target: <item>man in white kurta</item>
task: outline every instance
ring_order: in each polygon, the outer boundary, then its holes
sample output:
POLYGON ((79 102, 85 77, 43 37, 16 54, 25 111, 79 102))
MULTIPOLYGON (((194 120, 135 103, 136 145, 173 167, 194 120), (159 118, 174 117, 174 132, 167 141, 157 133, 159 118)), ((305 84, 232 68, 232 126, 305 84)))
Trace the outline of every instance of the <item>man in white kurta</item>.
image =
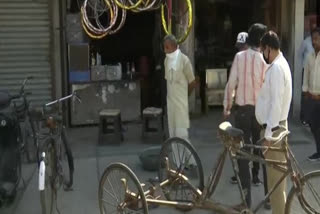
POLYGON ((165 67, 165 78, 167 82, 167 109, 168 123, 169 133, 170 137, 179 137, 188 141, 188 128, 190 127, 189 112, 188 99, 189 95, 195 87, 195 76, 194 76, 191 63, 188 57, 182 53, 178 47, 175 37, 172 35, 167 35, 164 40, 164 49, 166 56, 164 63, 165 67))
POLYGON ((188 140, 188 129, 190 126, 189 116, 188 95, 191 91, 189 86, 195 83, 195 78, 192 70, 192 66, 190 61, 188 57, 182 53, 175 43, 176 42, 168 40, 164 42, 176 48, 170 53, 166 53, 166 56, 164 64, 165 66, 165 78, 167 82, 167 109, 168 119, 169 133, 170 137, 179 137, 188 140))

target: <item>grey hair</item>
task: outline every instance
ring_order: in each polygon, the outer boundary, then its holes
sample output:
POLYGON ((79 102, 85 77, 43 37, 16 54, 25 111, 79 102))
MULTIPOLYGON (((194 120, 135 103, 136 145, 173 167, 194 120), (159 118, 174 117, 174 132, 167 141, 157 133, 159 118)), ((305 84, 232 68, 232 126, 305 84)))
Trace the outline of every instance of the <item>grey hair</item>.
POLYGON ((178 45, 178 44, 177 40, 175 36, 171 34, 167 35, 166 35, 163 40, 163 42, 169 41, 170 43, 176 46, 178 45))

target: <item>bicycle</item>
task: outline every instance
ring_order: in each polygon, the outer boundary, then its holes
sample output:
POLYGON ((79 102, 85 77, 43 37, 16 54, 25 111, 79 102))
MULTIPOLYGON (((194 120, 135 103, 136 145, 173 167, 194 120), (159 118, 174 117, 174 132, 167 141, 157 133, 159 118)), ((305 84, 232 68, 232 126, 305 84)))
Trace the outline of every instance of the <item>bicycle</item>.
POLYGON ((18 141, 20 142, 21 152, 22 154, 25 153, 27 161, 30 163, 35 162, 39 163, 38 153, 39 151, 36 137, 37 127, 34 120, 32 116, 32 110, 30 107, 30 103, 27 99, 27 97, 32 94, 29 92, 25 92, 25 90, 24 89, 28 81, 33 79, 33 76, 29 76, 24 79, 19 94, 15 96, 20 99, 22 98, 22 103, 18 105, 14 102, 14 107, 16 112, 18 116, 19 126, 19 137, 18 141))
POLYGON ((80 102, 81 102, 80 98, 74 93, 72 94, 53 101, 44 105, 41 112, 38 112, 45 122, 45 126, 48 132, 39 134, 37 138, 42 141, 41 146, 41 158, 39 168, 39 183, 40 199, 42 214, 49 214, 53 213, 53 207, 54 203, 57 205, 57 191, 62 185, 65 191, 70 191, 73 184, 74 162, 72 152, 67 139, 65 126, 62 123, 62 109, 61 102, 74 97, 80 102), (48 107, 56 106, 57 105, 58 110, 54 109, 48 110, 48 107))
MULTIPOLYGON (((36 129, 31 116, 30 104, 26 97, 32 93, 26 93, 24 89, 27 81, 33 78, 32 76, 28 76, 23 82, 18 94, 11 94, 8 92, 1 92, 1 101, 4 111, 3 109, 0 128, 7 131, 0 133, 5 135, 8 134, 11 136, 9 139, 5 137, 1 139, 9 142, 1 142, 6 145, 4 151, 0 156, 9 162, 1 163, 6 165, 6 172, 1 172, 1 174, 9 174, 16 179, 14 183, 8 181, 1 184, 2 191, 0 195, 0 204, 6 201, 12 201, 16 194, 18 186, 21 180, 23 181, 23 185, 25 188, 25 182, 22 177, 21 167, 22 163, 23 155, 25 155, 28 162, 35 161, 32 157, 33 152, 38 152, 38 146, 36 140, 36 129), (17 105, 16 101, 22 99, 22 102, 17 105)), ((38 155, 34 155, 35 158, 38 155)), ((2 178, 5 180, 8 178, 2 178)))
MULTIPOLYGON (((285 210, 285 214, 300 214, 304 213, 313 214, 320 213, 320 190, 315 190, 320 187, 313 182, 320 181, 320 171, 315 171, 305 174, 298 164, 287 142, 282 140, 288 136, 289 132, 286 128, 280 127, 276 132, 275 145, 281 142, 281 148, 273 146, 269 147, 261 145, 252 145, 244 144, 242 131, 232 127, 230 123, 226 122, 220 124, 218 133, 223 143, 224 149, 218 157, 216 164, 209 177, 206 185, 204 185, 204 180, 203 171, 200 159, 192 145, 183 139, 177 138, 170 138, 164 143, 160 153, 160 164, 158 173, 160 185, 153 185, 145 192, 141 184, 136 176, 129 167, 121 163, 112 163, 107 167, 102 176, 99 185, 99 195, 98 193, 100 213, 105 214, 114 212, 117 213, 148 213, 148 205, 160 205, 172 207, 186 211, 195 208, 211 210, 221 214, 249 214, 256 213, 262 206, 281 182, 289 175, 293 184, 288 195, 285 210), (233 169, 237 178, 239 190, 243 204, 246 205, 243 188, 242 189, 237 167, 236 160, 240 158, 259 162, 283 172, 283 175, 275 185, 271 187, 263 200, 252 210, 247 207, 230 206, 218 203, 210 199, 219 183, 224 165, 227 156, 230 157, 233 169), (243 150, 242 149, 247 147, 280 152, 285 152, 286 160, 282 162, 277 160, 265 159, 243 150), (161 196, 155 194, 160 187, 166 199, 160 200, 161 196), (190 173, 192 164, 194 171, 190 173), (179 150, 173 150, 174 146, 179 150)), ((263 138, 260 142, 264 142, 263 138)))

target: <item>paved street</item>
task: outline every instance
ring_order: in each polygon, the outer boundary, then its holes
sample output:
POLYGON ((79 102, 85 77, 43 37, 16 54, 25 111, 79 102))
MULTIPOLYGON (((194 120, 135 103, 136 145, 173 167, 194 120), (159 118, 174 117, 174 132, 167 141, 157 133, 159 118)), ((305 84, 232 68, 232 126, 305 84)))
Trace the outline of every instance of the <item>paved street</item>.
MULTIPOLYGON (((61 214, 90 214, 99 213, 98 204, 98 183, 101 175, 106 167, 112 162, 119 161, 127 164, 136 174, 140 180, 148 185, 146 181, 148 178, 156 176, 156 172, 147 172, 143 170, 139 161, 138 154, 145 148, 162 143, 158 139, 154 145, 142 143, 140 139, 140 124, 125 125, 125 142, 119 146, 97 146, 97 141, 98 127, 92 127, 74 128, 69 130, 69 136, 74 154, 75 158, 75 165, 74 184, 73 191, 68 192, 60 191, 58 197, 58 208, 61 214)), ((208 115, 193 118, 190 133, 192 142, 195 146, 203 165, 205 176, 208 176, 218 154, 222 147, 220 141, 216 136, 217 127, 220 121, 221 113, 221 109, 212 109, 208 115)), ((19 194, 11 206, 0 209, 0 214, 36 214, 40 213, 39 193, 37 186, 37 170, 35 165, 23 165, 23 177, 27 186, 20 185, 19 194)), ((315 149, 311 135, 308 129, 294 122, 290 121, 290 129, 292 133, 289 140, 293 151, 302 166, 306 172, 320 168, 320 162, 310 163, 306 159, 315 149)), ((228 161, 224 169, 222 178, 215 194, 212 198, 218 201, 230 204, 231 205, 239 202, 239 197, 236 185, 230 185, 229 180, 232 175, 231 167, 228 161)), ((252 187, 253 193, 253 205, 263 198, 263 186, 258 187, 252 187)), ((169 213, 182 213, 172 208, 158 208, 149 210, 151 214, 169 213)), ((202 213, 213 213, 208 211, 192 210, 189 214, 202 213)), ((263 214, 272 213, 262 208, 259 213, 263 214)))

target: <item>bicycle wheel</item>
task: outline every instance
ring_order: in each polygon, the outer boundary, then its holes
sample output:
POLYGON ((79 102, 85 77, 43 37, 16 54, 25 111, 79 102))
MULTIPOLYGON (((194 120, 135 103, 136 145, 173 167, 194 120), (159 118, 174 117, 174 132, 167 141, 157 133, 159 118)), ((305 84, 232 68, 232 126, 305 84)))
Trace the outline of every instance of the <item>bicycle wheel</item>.
POLYGON ((288 214, 301 214, 305 213, 312 214, 319 214, 320 212, 320 171, 314 171, 309 173, 302 177, 301 182, 302 182, 301 187, 301 192, 297 189, 293 187, 292 187, 288 195, 285 209, 285 213, 288 214))
MULTIPOLYGON (((168 158, 169 164, 169 168, 178 172, 180 172, 186 176, 191 184, 202 191, 204 186, 204 177, 202 165, 199 157, 194 148, 190 143, 185 140, 180 138, 175 137, 167 140, 163 145, 160 154, 160 164, 158 174, 160 183, 168 179, 168 176, 165 164, 165 158, 168 158)), ((180 180, 177 180, 167 185, 162 187, 165 196, 168 200, 177 201, 189 202, 193 201, 194 196, 193 192, 185 183, 180 180)))
POLYGON ((178 43, 180 44, 185 41, 189 34, 192 28, 193 21, 192 10, 192 5, 191 0, 183 0, 183 2, 182 3, 181 0, 175 3, 175 4, 171 6, 169 6, 165 3, 161 5, 161 18, 163 29, 166 34, 172 34, 172 33, 176 35, 178 43), (176 31, 174 32, 171 31, 172 26, 176 26, 174 30, 176 31), (170 7, 175 11, 170 12, 170 7), (172 17, 170 21, 168 17, 172 17), (174 6, 173 8, 171 7, 174 6), (186 24, 183 23, 188 23, 186 24))
POLYGON ((40 199, 42 214, 51 214, 53 213, 53 209, 54 199, 56 192, 55 184, 56 174, 56 153, 55 148, 53 143, 53 139, 49 138, 51 139, 47 139, 43 145, 43 149, 40 150, 45 153, 45 159, 44 157, 45 167, 45 173, 44 188, 42 191, 40 188, 40 199))
POLYGON ((61 138, 60 147, 59 156, 58 156, 61 166, 61 167, 63 178, 64 189, 66 190, 72 187, 73 183, 74 163, 72 151, 69 145, 66 133, 65 127, 63 127, 61 131, 61 138))
POLYGON ((35 124, 27 117, 23 125, 23 136, 24 148, 26 155, 27 161, 30 163, 35 163, 33 162, 37 161, 37 142, 36 135, 35 124))
POLYGON ((99 185, 99 190, 98 194, 100 213, 103 214, 119 213, 128 214, 135 213, 148 214, 148 208, 144 192, 138 179, 131 169, 125 165, 121 163, 113 163, 106 168, 101 178, 99 185), (123 181, 126 180, 126 188, 123 181), (132 195, 136 195, 136 197, 129 197, 132 195), (137 196, 139 199, 135 200, 137 196), (130 192, 132 194, 127 194, 130 192))
POLYGON ((90 0, 85 0, 83 5, 81 8, 82 16, 84 23, 89 30, 97 34, 103 34, 107 33, 114 24, 115 20, 115 13, 117 13, 118 7, 117 9, 116 5, 111 2, 107 0, 100 0, 92 2, 88 1, 90 0), (100 20, 103 20, 106 26, 102 25, 100 20))

